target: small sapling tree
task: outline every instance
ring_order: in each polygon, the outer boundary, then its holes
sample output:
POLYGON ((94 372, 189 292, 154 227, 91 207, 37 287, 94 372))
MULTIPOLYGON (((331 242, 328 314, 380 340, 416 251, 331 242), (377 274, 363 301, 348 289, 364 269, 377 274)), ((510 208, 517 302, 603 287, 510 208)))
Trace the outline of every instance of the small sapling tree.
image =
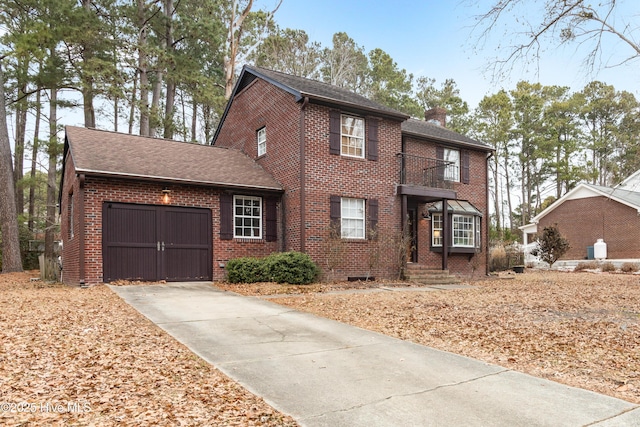
POLYGON ((537 243, 538 243, 538 247, 532 251, 532 254, 539 257, 543 261, 548 263, 550 267, 571 248, 570 247, 568 240, 563 237, 557 227, 557 225, 545 227, 543 230, 542 236, 538 238, 537 243))

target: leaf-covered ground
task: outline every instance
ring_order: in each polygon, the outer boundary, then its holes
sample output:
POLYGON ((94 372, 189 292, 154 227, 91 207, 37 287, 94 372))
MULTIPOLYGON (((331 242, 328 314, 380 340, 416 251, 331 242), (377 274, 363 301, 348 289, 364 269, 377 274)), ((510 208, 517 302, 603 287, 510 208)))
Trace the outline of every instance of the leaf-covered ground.
MULTIPOLYGON (((634 402, 640 404, 640 276, 619 274, 568 273, 544 271, 474 282, 474 288, 431 292, 419 291, 339 294, 335 293, 304 293, 296 288, 291 288, 297 295, 272 299, 277 303, 403 339, 500 365, 507 368, 634 402)), ((235 291, 248 294, 283 293, 281 285, 263 284, 257 293, 254 285, 235 285, 235 291)))
POLYGON ((136 426, 145 425, 171 426, 184 425, 213 426, 296 426, 292 419, 278 412, 206 363, 126 304, 105 285, 82 289, 29 281, 38 272, 30 274, 0 274, 0 425, 56 425, 136 426))

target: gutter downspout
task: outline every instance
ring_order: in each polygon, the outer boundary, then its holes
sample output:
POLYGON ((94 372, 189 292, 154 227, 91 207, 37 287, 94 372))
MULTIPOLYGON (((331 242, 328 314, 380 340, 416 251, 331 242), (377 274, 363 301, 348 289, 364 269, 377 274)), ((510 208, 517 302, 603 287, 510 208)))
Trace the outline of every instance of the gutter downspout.
MULTIPOLYGON (((489 249, 489 224, 490 220, 489 209, 490 204, 489 179, 489 166, 490 160, 494 155, 493 150, 487 154, 486 161, 486 187, 485 191, 486 193, 486 219, 484 227, 485 235, 486 237, 483 244, 484 249, 485 253, 485 275, 489 275, 490 258, 489 249)), ((497 211, 495 215, 500 215, 497 211)))
POLYGON ((79 275, 79 283, 81 287, 85 287, 85 240, 86 236, 85 231, 85 215, 84 190, 86 177, 85 174, 79 174, 79 181, 78 208, 79 226, 79 275))
POLYGON ((300 130, 299 140, 300 152, 300 172, 299 176, 300 188, 300 252, 305 253, 306 245, 306 196, 306 157, 305 134, 305 111, 309 101, 309 97, 304 97, 303 102, 301 107, 300 122, 299 126, 300 130))
MULTIPOLYGON (((401 231, 401 235, 403 239, 408 231, 408 198, 406 194, 401 195, 401 216, 400 221, 401 231)), ((402 155, 400 157, 400 171, 399 184, 404 184, 404 180, 405 172, 404 170, 405 166, 405 160, 404 155, 406 144, 405 136, 403 135, 401 138, 401 151, 402 155)), ((401 267, 401 271, 403 279, 406 274, 406 268, 407 260, 405 255, 403 264, 401 267)))

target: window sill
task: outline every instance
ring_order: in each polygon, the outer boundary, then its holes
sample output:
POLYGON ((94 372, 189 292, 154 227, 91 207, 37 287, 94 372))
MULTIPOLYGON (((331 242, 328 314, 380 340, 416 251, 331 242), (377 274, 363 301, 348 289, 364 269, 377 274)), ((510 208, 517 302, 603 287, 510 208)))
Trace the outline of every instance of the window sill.
MULTIPOLYGON (((474 253, 480 251, 480 248, 470 247, 450 247, 448 252, 451 253, 467 253, 465 254, 474 253)), ((442 247, 433 247, 432 245, 431 250, 433 252, 440 253, 444 252, 443 251, 442 247)))

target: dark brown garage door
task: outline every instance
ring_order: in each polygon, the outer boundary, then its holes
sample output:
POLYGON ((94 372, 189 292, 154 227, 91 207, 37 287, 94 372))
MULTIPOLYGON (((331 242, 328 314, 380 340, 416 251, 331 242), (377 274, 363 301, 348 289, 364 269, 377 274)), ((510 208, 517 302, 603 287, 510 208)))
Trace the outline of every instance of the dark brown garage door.
POLYGON ((207 209, 113 203, 104 203, 102 232, 103 242, 103 281, 108 282, 120 279, 154 281, 160 280, 175 281, 198 280, 212 280, 212 246, 211 211, 207 209))

